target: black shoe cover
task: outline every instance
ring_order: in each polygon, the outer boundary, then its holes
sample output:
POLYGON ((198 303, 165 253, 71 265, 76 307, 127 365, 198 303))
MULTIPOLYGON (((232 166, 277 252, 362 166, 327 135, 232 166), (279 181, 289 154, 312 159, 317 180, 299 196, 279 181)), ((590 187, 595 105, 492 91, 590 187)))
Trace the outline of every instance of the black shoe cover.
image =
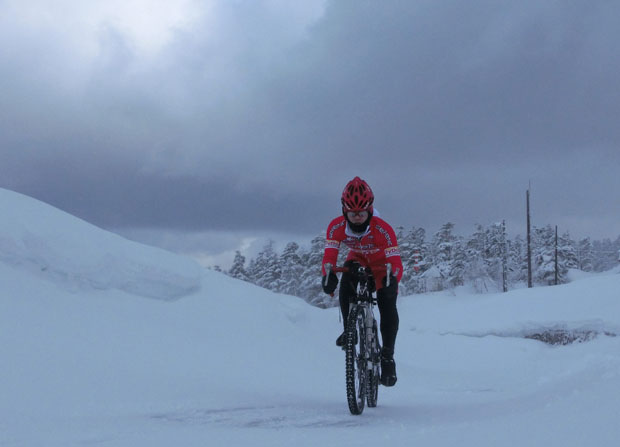
POLYGON ((396 372, 395 367, 395 363, 393 359, 381 358, 381 375, 380 380, 381 384, 387 387, 394 386, 397 380, 396 372))
MULTIPOLYGON (((344 350, 345 350, 346 346, 346 331, 345 331, 338 337, 336 341, 336 345, 340 347, 344 350)), ((355 336, 354 344, 357 344, 358 342, 357 332, 356 331, 355 336)))
POLYGON ((336 345, 340 347, 344 347, 346 340, 346 333, 344 332, 337 338, 336 343, 336 345))

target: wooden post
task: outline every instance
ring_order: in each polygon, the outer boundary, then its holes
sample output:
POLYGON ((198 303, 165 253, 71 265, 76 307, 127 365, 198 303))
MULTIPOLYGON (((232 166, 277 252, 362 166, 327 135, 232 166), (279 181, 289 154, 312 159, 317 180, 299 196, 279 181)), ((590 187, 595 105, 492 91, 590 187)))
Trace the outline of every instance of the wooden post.
POLYGON ((529 187, 526 194, 527 210, 527 255, 528 277, 528 288, 532 288, 532 276, 531 253, 531 238, 530 215, 530 192, 529 187))
POLYGON ((508 292, 507 275, 507 255, 506 236, 506 232, 505 219, 502 222, 502 252, 503 250, 502 259, 502 272, 503 292, 508 292))
POLYGON ((559 281, 558 262, 558 228, 556 224, 555 229, 555 285, 558 285, 559 281))

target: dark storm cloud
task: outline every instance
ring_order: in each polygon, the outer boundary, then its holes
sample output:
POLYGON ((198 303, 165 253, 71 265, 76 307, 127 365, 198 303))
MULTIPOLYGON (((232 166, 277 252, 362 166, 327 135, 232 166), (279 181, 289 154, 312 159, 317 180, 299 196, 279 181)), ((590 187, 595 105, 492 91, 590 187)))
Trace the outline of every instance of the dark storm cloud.
POLYGON ((547 158, 559 154, 562 150, 617 143, 619 130, 616 125, 620 104, 614 73, 620 69, 620 56, 614 50, 620 28, 613 25, 620 7, 578 3, 579 8, 563 2, 521 2, 517 5, 500 7, 497 2, 402 2, 366 8, 351 8, 347 2, 334 2, 326 17, 314 30, 317 38, 301 50, 306 61, 284 93, 292 103, 306 104, 298 118, 301 123, 314 111, 314 117, 328 116, 314 121, 317 134, 327 124, 326 140, 336 135, 348 155, 359 149, 386 148, 393 154, 407 158, 412 150, 435 164, 438 154, 444 162, 461 164, 460 152, 467 152, 467 160, 494 158, 500 161, 517 150, 547 158))
MULTIPOLYGON (((164 178, 141 172, 139 168, 130 164, 90 166, 83 161, 75 163, 75 159, 54 158, 29 167, 32 175, 39 180, 23 182, 20 190, 24 193, 38 198, 92 222, 108 228, 137 227, 156 227, 192 231, 200 231, 206 229, 224 231, 238 231, 250 228, 259 232, 281 227, 283 211, 290 206, 288 197, 276 194, 266 188, 238 189, 232 187, 226 176, 213 176, 208 179, 184 177, 172 177, 164 178)), ((318 204, 313 202, 311 206, 295 209, 296 217, 302 221, 313 219, 318 204)), ((330 216, 323 213, 323 220, 330 216)))
POLYGON ((72 50, 76 42, 20 32, 13 26, 3 32, 0 66, 2 104, 0 185, 28 193, 103 226, 206 230, 210 229, 296 231, 313 234, 338 212, 338 196, 347 179, 360 174, 376 189, 378 207, 395 224, 418 225, 433 230, 449 219, 464 227, 504 219, 521 226, 525 189, 531 180, 539 224, 556 223, 585 234, 615 236, 620 230, 618 186, 620 95, 616 85, 620 66, 620 4, 613 2, 502 2, 480 0, 465 2, 384 2, 328 1, 321 18, 292 21, 293 8, 279 13, 262 2, 218 3, 210 19, 179 31, 155 56, 144 57, 123 31, 107 24, 98 31, 97 55, 87 60, 72 50), (20 37, 9 47, 8 38, 20 37))

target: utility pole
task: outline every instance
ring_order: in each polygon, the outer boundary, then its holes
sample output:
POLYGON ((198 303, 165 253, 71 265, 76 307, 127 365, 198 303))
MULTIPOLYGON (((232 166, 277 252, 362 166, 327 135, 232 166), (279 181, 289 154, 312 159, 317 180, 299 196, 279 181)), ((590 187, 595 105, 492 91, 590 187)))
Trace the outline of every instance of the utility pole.
POLYGON ((505 219, 502 222, 502 252, 503 250, 502 259, 502 274, 503 292, 508 292, 507 275, 507 255, 506 236, 506 232, 505 219))
POLYGON ((532 288, 532 276, 531 253, 531 237, 530 214, 530 191, 528 186, 526 197, 527 209, 527 255, 528 277, 528 288, 532 288))
POLYGON ((558 285, 559 281, 558 262, 558 228, 556 224, 555 229, 555 261, 554 259, 555 267, 555 285, 558 285))

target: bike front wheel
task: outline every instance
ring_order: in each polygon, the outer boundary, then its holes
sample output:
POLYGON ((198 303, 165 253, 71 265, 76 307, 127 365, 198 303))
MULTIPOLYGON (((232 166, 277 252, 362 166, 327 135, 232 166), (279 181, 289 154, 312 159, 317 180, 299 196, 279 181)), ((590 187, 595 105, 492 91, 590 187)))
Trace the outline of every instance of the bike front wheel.
POLYGON ((360 415, 363 411, 368 387, 367 380, 367 363, 365 346, 366 342, 365 314, 363 308, 355 306, 350 311, 347 323, 346 336, 346 384, 348 405, 351 413, 355 415, 360 415))

